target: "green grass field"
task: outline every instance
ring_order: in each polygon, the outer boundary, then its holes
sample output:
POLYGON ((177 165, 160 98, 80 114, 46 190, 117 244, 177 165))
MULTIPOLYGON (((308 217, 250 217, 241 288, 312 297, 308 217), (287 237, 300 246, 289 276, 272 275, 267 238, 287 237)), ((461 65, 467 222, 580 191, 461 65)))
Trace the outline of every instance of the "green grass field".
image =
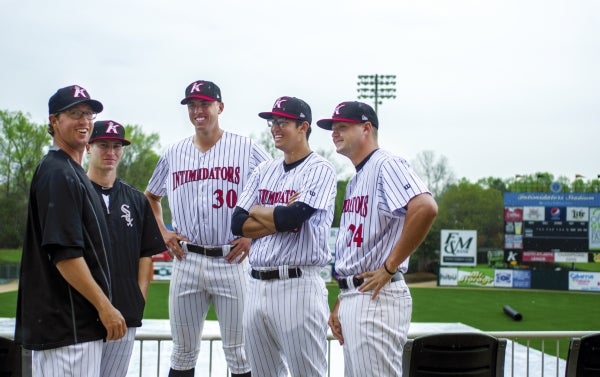
MULTIPOLYGON (((600 293, 559 291, 452 287, 420 288, 414 287, 410 289, 413 297, 413 322, 443 322, 450 323, 459 322, 486 331, 600 331, 600 293), (520 321, 515 321, 503 313, 503 305, 509 305, 521 313, 524 318, 520 321)), ((148 319, 168 319, 168 295, 169 283, 165 281, 156 281, 151 284, 144 317, 148 319)), ((0 317, 14 317, 16 302, 16 292, 0 293, 0 317)), ((0 261, 18 261, 20 257, 20 251, 0 251, 0 261)), ((332 306, 338 294, 337 285, 328 284, 330 306, 332 306)), ((597 270, 599 263, 574 266, 582 270, 597 270)), ((562 358, 568 348, 567 341, 561 342, 560 346, 562 358)), ((212 307, 207 316, 208 320, 215 320, 216 316, 212 307)), ((546 352, 553 353, 554 345, 546 344, 546 352)), ((536 347, 535 341, 531 346, 536 347)))
MULTIPOLYGON (((600 331, 600 294, 558 291, 486 289, 438 287, 434 288, 411 288, 413 299, 413 322, 441 322, 452 323, 459 322, 486 331, 600 331), (503 313, 503 305, 509 305, 521 313, 524 318, 520 321, 515 321, 503 313)), ((151 284, 144 317, 148 319, 168 319, 168 296, 169 282, 156 281, 151 284)), ((14 317, 16 302, 16 292, 0 293, 0 317, 14 317)), ((330 306, 333 305, 338 293, 338 288, 332 284, 328 284, 330 306)), ((561 357, 565 358, 569 340, 564 339, 559 344, 561 357)), ((545 346, 546 353, 555 354, 555 343, 551 342, 545 346)), ((212 307, 207 316, 208 320, 215 320, 216 316, 212 307)), ((533 341, 530 346, 539 349, 539 342, 533 341)))
MULTIPOLYGON (((414 287, 410 289, 413 297, 413 322, 460 322, 487 331, 581 331, 600 330, 600 294, 588 292, 548 291, 536 290, 510 290, 491 288, 486 289, 437 287, 433 288, 418 288, 414 287), (510 305, 524 316, 521 321, 515 321, 503 313, 503 305, 510 305)), ((168 319, 168 293, 169 283, 165 281, 155 281, 150 286, 144 317, 150 319, 168 319)), ((16 292, 0 293, 0 317, 14 317, 16 304, 16 292)), ((333 305, 338 293, 338 288, 332 284, 328 284, 330 305, 333 305)), ((217 319, 212 308, 208 315, 208 319, 217 319)))

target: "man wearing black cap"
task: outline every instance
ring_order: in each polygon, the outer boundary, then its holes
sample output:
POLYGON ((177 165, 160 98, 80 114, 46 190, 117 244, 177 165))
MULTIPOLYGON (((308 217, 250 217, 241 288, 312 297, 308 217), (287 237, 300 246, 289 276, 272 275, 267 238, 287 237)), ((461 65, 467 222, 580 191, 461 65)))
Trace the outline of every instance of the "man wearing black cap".
POLYGON ((225 131, 220 127, 219 117, 224 109, 220 88, 211 81, 199 80, 187 86, 181 105, 186 105, 190 121, 194 127, 194 135, 186 138, 169 147, 161 157, 149 182, 146 192, 167 246, 175 256, 169 294, 169 312, 173 343, 169 377, 184 377, 193 376, 199 353, 204 322, 211 303, 215 306, 222 335, 224 354, 232 376, 250 376, 250 368, 244 348, 244 334, 241 321, 245 300, 248 263, 246 258, 250 248, 250 239, 234 236, 230 229, 231 215, 248 177, 256 166, 270 157, 260 146, 248 138, 225 131), (160 200, 166 195, 169 200, 173 231, 167 230, 163 221, 160 200))
POLYGON ((429 191, 405 160, 379 148, 377 139, 379 123, 376 113, 368 104, 351 101, 341 103, 335 108, 332 118, 317 121, 319 127, 332 131, 332 139, 337 152, 349 158, 356 168, 356 173, 348 182, 344 199, 336 248, 335 269, 339 276, 340 294, 328 321, 333 334, 344 347, 345 376, 400 376, 402 372, 402 355, 411 319, 412 309, 412 299, 402 274, 407 271, 410 255, 425 238, 437 214, 437 206, 429 191))
POLYGON ((285 153, 282 158, 262 164, 254 171, 239 200, 232 219, 232 230, 234 234, 253 238, 252 251, 249 257, 251 266, 247 305, 244 314, 247 353, 254 373, 262 377, 280 377, 284 376, 305 377, 325 376, 327 372, 327 321, 329 310, 326 287, 319 273, 329 261, 328 241, 336 194, 336 173, 331 163, 310 150, 308 140, 311 130, 311 110, 307 103, 295 97, 279 97, 270 112, 259 113, 260 118, 267 119, 276 147, 285 153))
POLYGON ((165 251, 166 247, 151 208, 144 194, 117 177, 117 169, 122 157, 124 147, 131 144, 125 137, 125 127, 112 120, 95 121, 91 137, 86 148, 89 156, 87 174, 104 206, 104 210, 111 236, 111 264, 113 304, 124 316, 128 328, 124 338, 108 341, 103 344, 101 368, 100 376, 113 377, 126 376, 135 338, 136 328, 141 326, 147 290, 152 274, 152 255, 165 251))
POLYGON ((93 118, 104 109, 101 103, 91 98, 85 89, 76 84, 58 90, 49 100, 49 122, 48 131, 53 137, 53 145, 38 166, 31 181, 27 226, 21 264, 16 319, 15 341, 32 351, 33 376, 99 376, 103 339, 112 340, 121 338, 126 333, 126 324, 122 315, 111 303, 110 243, 108 230, 99 199, 81 164, 86 145, 90 136, 93 118))

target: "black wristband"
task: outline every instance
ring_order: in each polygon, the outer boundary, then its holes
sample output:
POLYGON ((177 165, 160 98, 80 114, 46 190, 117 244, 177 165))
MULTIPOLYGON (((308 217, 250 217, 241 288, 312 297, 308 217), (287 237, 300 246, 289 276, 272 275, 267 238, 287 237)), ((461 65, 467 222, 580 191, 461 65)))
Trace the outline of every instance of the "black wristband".
POLYGON ((388 261, 384 261, 384 262, 383 266, 385 270, 388 274, 393 276, 394 275, 397 273, 389 270, 388 269, 386 263, 388 261))

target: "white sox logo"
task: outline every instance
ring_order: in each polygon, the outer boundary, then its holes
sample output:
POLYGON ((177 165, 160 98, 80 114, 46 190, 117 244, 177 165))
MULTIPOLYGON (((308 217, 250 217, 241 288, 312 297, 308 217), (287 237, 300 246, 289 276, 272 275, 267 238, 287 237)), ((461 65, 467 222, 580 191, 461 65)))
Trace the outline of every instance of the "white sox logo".
POLYGON ((124 218, 127 223, 127 226, 132 227, 133 225, 133 218, 131 217, 131 213, 129 210, 129 205, 125 204, 124 203, 121 207, 121 210, 123 214, 121 217, 124 218))
POLYGON ((73 97, 76 98, 82 97, 86 98, 90 98, 85 89, 81 87, 77 86, 73 86, 73 88, 72 88, 74 92, 73 97))

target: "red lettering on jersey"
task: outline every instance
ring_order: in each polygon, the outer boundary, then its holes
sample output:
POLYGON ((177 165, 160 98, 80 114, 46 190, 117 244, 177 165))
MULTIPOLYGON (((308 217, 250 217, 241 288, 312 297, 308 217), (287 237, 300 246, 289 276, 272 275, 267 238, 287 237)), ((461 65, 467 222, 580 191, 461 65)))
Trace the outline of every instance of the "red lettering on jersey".
POLYGON ((174 172, 172 174, 172 182, 173 190, 184 184, 197 181, 210 179, 215 180, 222 180, 233 183, 239 184, 240 180, 240 167, 233 167, 229 166, 227 167, 221 167, 203 168, 192 170, 186 170, 174 172))
POLYGON ((259 203, 268 205, 279 204, 287 204, 290 197, 297 192, 294 190, 288 190, 276 192, 262 189, 260 189, 258 193, 259 198, 258 199, 259 203))
POLYGON ((361 196, 349 198, 344 200, 343 204, 342 213, 348 212, 352 212, 357 213, 363 217, 366 217, 368 213, 368 200, 369 198, 367 194, 366 196, 361 196))

